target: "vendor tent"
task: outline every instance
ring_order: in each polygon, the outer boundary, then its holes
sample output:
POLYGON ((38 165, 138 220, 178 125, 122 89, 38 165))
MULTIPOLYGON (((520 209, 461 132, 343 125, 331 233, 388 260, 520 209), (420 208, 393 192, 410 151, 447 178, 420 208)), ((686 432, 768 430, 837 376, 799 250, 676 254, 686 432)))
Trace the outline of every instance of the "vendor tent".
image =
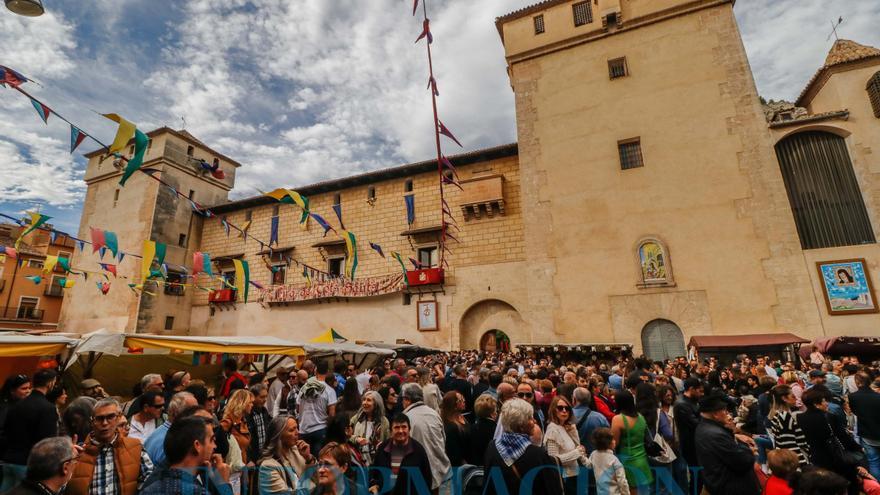
POLYGON ((126 334, 124 345, 129 348, 159 349, 168 350, 219 353, 252 354, 298 356, 305 355, 305 350, 302 345, 274 337, 268 336, 165 336, 146 334, 126 334))
POLYGON ((776 347, 810 342, 808 340, 790 333, 768 333, 764 334, 713 335, 692 336, 687 347, 693 346, 699 349, 708 348, 735 348, 758 347, 776 347))
POLYGON ((0 334, 0 357, 37 356, 48 356, 60 354, 77 343, 76 339, 60 336, 40 336, 11 333, 6 334, 0 334))
POLYGON ((862 337, 841 336, 837 337, 828 337, 816 339, 811 344, 802 344, 799 350, 800 357, 806 361, 809 361, 809 356, 814 345, 826 356, 855 356, 869 359, 873 359, 880 356, 880 337, 862 337))
POLYGON ((310 341, 312 343, 341 343, 348 342, 348 340, 338 333, 332 327, 328 330, 310 341))

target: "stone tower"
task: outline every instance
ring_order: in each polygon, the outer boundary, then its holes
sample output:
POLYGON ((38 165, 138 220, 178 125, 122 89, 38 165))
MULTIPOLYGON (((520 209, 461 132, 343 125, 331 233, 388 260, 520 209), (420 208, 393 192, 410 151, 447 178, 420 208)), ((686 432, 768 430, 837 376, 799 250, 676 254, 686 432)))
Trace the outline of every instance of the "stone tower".
MULTIPOLYGON (((123 187, 119 185, 122 163, 100 150, 85 154, 88 160, 85 176, 87 187, 78 238, 90 240, 90 226, 117 233, 120 251, 140 255, 144 239, 167 244, 166 262, 170 281, 186 281, 181 266, 191 267, 192 253, 199 248, 202 217, 194 213, 189 201, 177 195, 167 187, 141 173, 134 174, 123 187)), ((191 289, 183 290, 173 286, 147 287, 149 292, 165 292, 154 297, 146 294, 140 296, 128 287, 128 283, 140 283, 141 259, 126 255, 121 262, 108 252, 102 260, 87 244, 82 252, 77 248, 72 266, 87 270, 102 271, 99 262, 117 264, 118 278, 108 273, 111 286, 107 295, 102 295, 95 282, 104 279, 92 276, 86 281, 80 281, 65 294, 59 326, 62 331, 85 333, 100 329, 120 332, 161 333, 189 331, 191 289)), ((186 131, 163 127, 148 133, 150 143, 144 161, 144 167, 154 170, 153 174, 202 206, 213 206, 227 201, 239 163, 215 151, 186 131), (222 174, 211 174, 201 163, 218 164, 222 174)), ((133 143, 126 151, 129 158, 133 152, 133 143)))
POLYGON ((550 330, 558 340, 634 342, 637 350, 656 336, 645 336, 655 322, 671 323, 670 353, 683 352, 684 340, 693 335, 795 331, 808 338, 822 331, 784 189, 730 0, 548 0, 498 18, 496 24, 504 44, 511 85, 515 95, 530 303, 528 318, 533 328, 550 330), (665 261, 665 276, 655 278, 644 267, 640 248, 649 241, 665 261))

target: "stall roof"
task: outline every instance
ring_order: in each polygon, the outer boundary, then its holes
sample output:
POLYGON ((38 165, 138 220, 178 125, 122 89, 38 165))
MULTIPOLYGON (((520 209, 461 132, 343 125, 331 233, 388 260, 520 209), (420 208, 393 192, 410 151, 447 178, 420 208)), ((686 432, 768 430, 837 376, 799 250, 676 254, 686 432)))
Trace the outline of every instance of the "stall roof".
POLYGON ((777 346, 811 342, 808 340, 790 333, 767 333, 765 334, 716 335, 691 336, 688 346, 693 346, 699 348, 715 348, 748 347, 777 346))
POLYGON ((33 356, 42 356, 55 355, 64 351, 69 347, 77 343, 77 340, 61 336, 38 336, 18 334, 0 334, 0 357, 33 356))
POLYGON ((301 344, 269 336, 166 336, 146 334, 127 334, 124 343, 126 347, 161 349, 206 352, 252 354, 266 354, 296 356, 305 355, 305 350, 301 344))

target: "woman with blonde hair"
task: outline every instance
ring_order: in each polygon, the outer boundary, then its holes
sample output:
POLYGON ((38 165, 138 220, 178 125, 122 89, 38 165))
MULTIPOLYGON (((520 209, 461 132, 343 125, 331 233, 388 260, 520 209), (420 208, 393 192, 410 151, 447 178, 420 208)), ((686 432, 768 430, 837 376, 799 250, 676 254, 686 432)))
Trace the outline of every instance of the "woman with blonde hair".
POLYGON ((590 462, 587 456, 585 447, 581 445, 578 432, 574 422, 573 408, 568 399, 561 395, 557 395, 550 403, 548 411, 548 420, 543 442, 548 454, 558 460, 562 469, 563 482, 566 495, 576 494, 578 469, 579 463, 585 466, 590 466, 590 462))
POLYGON ((253 405, 253 396, 248 390, 242 389, 237 389, 230 397, 223 411, 223 418, 220 422, 222 428, 226 433, 234 438, 239 449, 242 463, 248 464, 247 452, 251 441, 251 436, 247 426, 246 416, 251 413, 253 405))
POLYGON ((792 371, 786 371, 781 375, 782 384, 787 385, 791 388, 791 391, 796 400, 795 409, 800 412, 802 412, 806 409, 803 404, 802 400, 802 396, 804 392, 804 387, 796 372, 792 371))
POLYGON ((809 461, 809 447, 805 436, 792 410, 795 406, 796 400, 791 387, 787 385, 777 385, 770 390, 771 407, 768 415, 769 427, 768 431, 776 448, 786 449, 790 450, 796 454, 800 465, 805 466, 809 461))
POLYGON ((385 413, 384 403, 379 393, 368 389, 363 395, 361 407, 352 417, 350 422, 353 428, 351 442, 358 446, 363 456, 364 462, 368 466, 372 464, 375 453, 379 445, 390 437, 390 425, 385 413))

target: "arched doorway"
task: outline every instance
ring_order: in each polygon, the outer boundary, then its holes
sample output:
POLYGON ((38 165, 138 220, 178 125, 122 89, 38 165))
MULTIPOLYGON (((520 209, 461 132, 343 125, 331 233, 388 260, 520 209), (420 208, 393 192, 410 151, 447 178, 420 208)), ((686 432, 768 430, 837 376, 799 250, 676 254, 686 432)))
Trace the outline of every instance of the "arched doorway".
POLYGON ((481 351, 492 352, 498 351, 503 352, 509 352, 511 346, 510 339, 506 333, 501 330, 493 329, 484 333, 480 340, 480 345, 479 347, 481 351))
POLYGON ((487 335, 491 334, 495 339, 496 344, 502 340, 516 344, 527 342, 529 333, 523 320, 518 311, 509 303, 496 299, 488 299, 477 302, 470 306, 461 317, 459 325, 459 345, 461 349, 485 349, 489 338, 487 335), (504 335, 505 339, 498 339, 498 330, 504 335))
POLYGON ((686 355, 683 334, 679 327, 674 323, 668 320, 662 319, 657 319, 648 323, 643 329, 641 334, 643 353, 650 359, 654 361, 660 361, 686 355))

